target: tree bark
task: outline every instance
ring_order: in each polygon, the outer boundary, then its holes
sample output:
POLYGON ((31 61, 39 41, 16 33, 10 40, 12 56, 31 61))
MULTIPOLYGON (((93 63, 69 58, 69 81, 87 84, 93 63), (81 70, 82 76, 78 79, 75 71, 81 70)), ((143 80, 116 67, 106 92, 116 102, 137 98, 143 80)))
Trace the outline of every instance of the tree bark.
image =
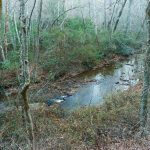
POLYGON ((91 4, 90 0, 89 0, 88 5, 89 9, 88 7, 89 11, 88 14, 89 12, 89 17, 91 20, 91 4))
POLYGON ((5 56, 4 51, 2 46, 0 44, 1 54, 1 56, 4 63, 5 60, 5 56))
POLYGON ((146 12, 148 25, 148 35, 149 33, 148 40, 148 47, 145 54, 147 55, 145 55, 144 76, 143 87, 141 99, 140 117, 141 134, 141 136, 145 136, 146 133, 147 119, 148 108, 147 107, 149 91, 150 83, 150 3, 149 1, 146 12))
POLYGON ((5 23, 4 36, 4 50, 6 60, 7 58, 8 44, 7 36, 9 28, 8 30, 9 23, 9 19, 8 10, 8 0, 6 0, 6 4, 5 13, 5 23))
POLYGON ((118 26, 120 19, 120 18, 122 14, 127 1, 128 0, 124 0, 124 2, 122 6, 118 16, 114 27, 113 32, 115 32, 118 26))
POLYGON ((28 29, 30 29, 32 16, 36 5, 37 0, 34 0, 34 3, 30 14, 29 21, 28 29))
POLYGON ((93 7, 94 17, 95 29, 95 33, 97 37, 98 27, 97 20, 96 7, 96 0, 93 0, 93 7))
POLYGON ((30 144, 29 142, 30 149, 35 150, 34 135, 33 128, 33 124, 30 112, 28 98, 28 91, 30 84, 30 78, 29 67, 28 54, 27 37, 28 34, 27 33, 28 31, 27 18, 25 14, 25 2, 24 0, 20 0, 20 21, 21 27, 20 36, 21 43, 20 50, 20 54, 21 72, 21 81, 20 79, 21 90, 20 92, 23 100, 23 104, 25 113, 25 120, 26 128, 29 138, 30 144))
POLYGON ((106 6, 106 0, 104 0, 104 27, 106 30, 107 19, 106 6))
POLYGON ((126 20, 127 23, 125 29, 125 35, 126 35, 130 26, 131 18, 131 7, 133 0, 129 0, 128 12, 127 17, 127 22, 126 20))
POLYGON ((2 0, 0 0, 0 18, 1 20, 2 12, 2 0))
POLYGON ((39 8, 38 13, 37 29, 37 33, 36 46, 35 61, 35 65, 34 76, 34 80, 38 79, 37 78, 37 68, 39 56, 40 46, 40 26, 41 20, 42 10, 43 0, 40 0, 39 8))
MULTIPOLYGON (((2 59, 2 61, 5 61, 5 55, 2 45, 1 41, 2 42, 0 39, 0 45, 1 43, 0 47, 1 51, 0 59, 2 59)), ((1 31, 2 21, 2 0, 0 0, 0 29, 1 31)))
POLYGON ((139 38, 142 31, 144 27, 146 21, 146 17, 145 17, 141 25, 139 32, 137 33, 136 40, 139 38))
POLYGON ((116 0, 116 1, 113 7, 110 19, 108 23, 108 29, 111 28, 112 22, 113 20, 116 7, 116 6, 119 2, 121 0, 116 0))

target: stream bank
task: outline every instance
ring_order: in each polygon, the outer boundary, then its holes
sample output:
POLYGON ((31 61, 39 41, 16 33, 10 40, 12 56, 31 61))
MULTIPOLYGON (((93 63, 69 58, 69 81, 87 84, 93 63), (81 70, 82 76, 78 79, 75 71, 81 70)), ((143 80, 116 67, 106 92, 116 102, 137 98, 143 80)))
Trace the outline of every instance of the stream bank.
POLYGON ((95 106, 104 103, 104 98, 109 95, 122 91, 127 90, 137 85, 140 80, 140 74, 142 73, 143 67, 143 55, 138 54, 134 54, 136 55, 131 56, 126 60, 119 62, 113 63, 109 65, 102 68, 97 69, 88 71, 83 73, 76 77, 77 80, 82 80, 86 82, 86 84, 81 86, 76 93, 69 97, 62 104, 62 108, 66 109, 73 110, 77 108, 88 106, 95 106))
MULTIPOLYGON (((31 103, 44 103, 48 100, 58 98, 58 97, 67 95, 69 96, 65 98, 65 101, 61 103, 60 107, 66 110, 73 110, 80 107, 98 105, 103 103, 103 98, 108 95, 114 92, 116 92, 120 89, 121 91, 126 90, 130 87, 135 85, 138 83, 139 79, 138 80, 138 75, 141 71, 143 67, 142 63, 143 57, 141 54, 136 54, 129 57, 118 56, 114 55, 111 59, 106 59, 101 62, 95 67, 93 69, 76 73, 72 73, 68 74, 52 83, 45 79, 40 82, 36 84, 31 85, 30 90, 30 97, 31 103)), ((9 89, 10 93, 12 91, 16 91, 18 90, 9 89)), ((14 93, 12 93, 12 96, 14 96, 14 93)), ((3 103, 1 105, 5 106, 3 104, 3 103)))
POLYGON ((55 83, 51 84, 50 83, 46 85, 43 89, 38 91, 33 97, 33 98, 37 100, 37 102, 41 101, 45 101, 53 99, 56 99, 63 96, 69 96, 65 98, 65 101, 60 104, 61 108, 67 110, 73 110, 77 108, 88 106, 93 106, 101 104, 104 102, 103 100, 106 96, 116 92, 123 91, 135 86, 140 81, 139 77, 142 72, 143 68, 143 55, 139 54, 135 54, 129 57, 122 57, 115 56, 111 59, 104 60, 104 61, 92 69, 87 71, 84 71, 79 73, 75 73, 69 74, 58 80, 55 83))

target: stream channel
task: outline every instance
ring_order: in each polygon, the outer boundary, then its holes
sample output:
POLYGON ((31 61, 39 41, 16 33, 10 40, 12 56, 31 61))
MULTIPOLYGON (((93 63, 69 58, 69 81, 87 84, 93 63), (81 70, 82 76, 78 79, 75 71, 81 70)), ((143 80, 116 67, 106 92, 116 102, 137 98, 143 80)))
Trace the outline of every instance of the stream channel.
POLYGON ((93 70, 85 72, 76 77, 76 80, 80 79, 85 80, 89 80, 93 81, 81 86, 76 93, 66 99, 61 105, 62 109, 74 110, 74 109, 86 106, 92 106, 102 104, 104 101, 104 97, 113 93, 126 90, 133 86, 135 86, 139 81, 139 74, 142 72, 143 68, 143 56, 139 54, 135 54, 129 58, 128 61, 120 62, 117 63, 101 69, 93 70))
MULTIPOLYGON (((71 96, 67 97, 61 104, 60 102, 60 106, 62 109, 71 111, 76 109, 79 108, 89 106, 94 106, 102 104, 105 100, 104 97, 113 93, 126 90, 133 86, 135 86, 139 81, 139 77, 142 72, 143 68, 143 55, 139 54, 134 54, 133 56, 129 57, 128 61, 119 62, 100 69, 92 70, 82 73, 75 77, 76 81, 80 80, 85 81, 85 84, 84 84, 78 88, 77 92, 76 92, 71 96), (86 82, 86 81, 90 81, 91 82, 86 82)), ((5 105, 5 103, 1 102, 0 105, 0 113, 4 113, 8 111, 10 108, 5 105)))

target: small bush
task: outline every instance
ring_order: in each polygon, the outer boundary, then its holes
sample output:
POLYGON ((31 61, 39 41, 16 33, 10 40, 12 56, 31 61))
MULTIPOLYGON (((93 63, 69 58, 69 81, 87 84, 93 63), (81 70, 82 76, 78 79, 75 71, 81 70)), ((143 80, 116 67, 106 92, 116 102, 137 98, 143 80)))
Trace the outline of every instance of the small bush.
POLYGON ((7 61, 6 59, 3 63, 2 61, 0 67, 2 69, 10 70, 14 70, 12 69, 18 68, 19 64, 19 55, 17 51, 10 51, 9 53, 8 51, 8 56, 7 61))
POLYGON ((65 28, 62 30, 58 27, 56 27, 52 29, 47 32, 42 34, 43 40, 42 39, 42 44, 45 50, 46 50, 45 54, 44 59, 41 63, 43 64, 43 68, 51 71, 50 75, 53 79, 54 77, 55 76, 59 76, 59 74, 63 74, 65 72, 69 71, 69 70, 74 63, 82 65, 84 67, 92 67, 95 63, 97 60, 98 50, 98 46, 95 42, 95 38, 94 29, 93 23, 89 20, 85 20, 86 28, 85 27, 81 18, 75 18, 71 19, 68 19, 65 24, 65 28))

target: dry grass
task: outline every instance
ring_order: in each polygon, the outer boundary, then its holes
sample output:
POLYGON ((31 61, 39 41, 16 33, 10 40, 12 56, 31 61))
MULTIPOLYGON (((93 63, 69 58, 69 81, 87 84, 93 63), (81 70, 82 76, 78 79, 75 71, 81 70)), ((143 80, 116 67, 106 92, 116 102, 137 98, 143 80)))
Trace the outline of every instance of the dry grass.
MULTIPOLYGON (((56 107, 51 108, 45 107, 44 109, 32 111, 32 114, 34 122, 34 127, 36 140, 37 150, 82 150, 86 149, 93 150, 128 150, 132 149, 141 150, 146 150, 150 149, 150 144, 148 140, 144 139, 140 139, 138 140, 134 138, 137 133, 139 129, 139 116, 138 118, 139 110, 139 104, 140 96, 139 91, 134 93, 131 89, 129 91, 115 95, 108 96, 104 105, 98 107, 82 108, 66 116, 64 112, 56 107)), ((0 135, 1 141, 1 149, 12 149, 16 150, 19 146, 21 150, 28 149, 26 140, 26 136, 21 119, 21 114, 15 111, 4 115, 0 115, 2 124, 0 125, 1 130, 0 135)))

